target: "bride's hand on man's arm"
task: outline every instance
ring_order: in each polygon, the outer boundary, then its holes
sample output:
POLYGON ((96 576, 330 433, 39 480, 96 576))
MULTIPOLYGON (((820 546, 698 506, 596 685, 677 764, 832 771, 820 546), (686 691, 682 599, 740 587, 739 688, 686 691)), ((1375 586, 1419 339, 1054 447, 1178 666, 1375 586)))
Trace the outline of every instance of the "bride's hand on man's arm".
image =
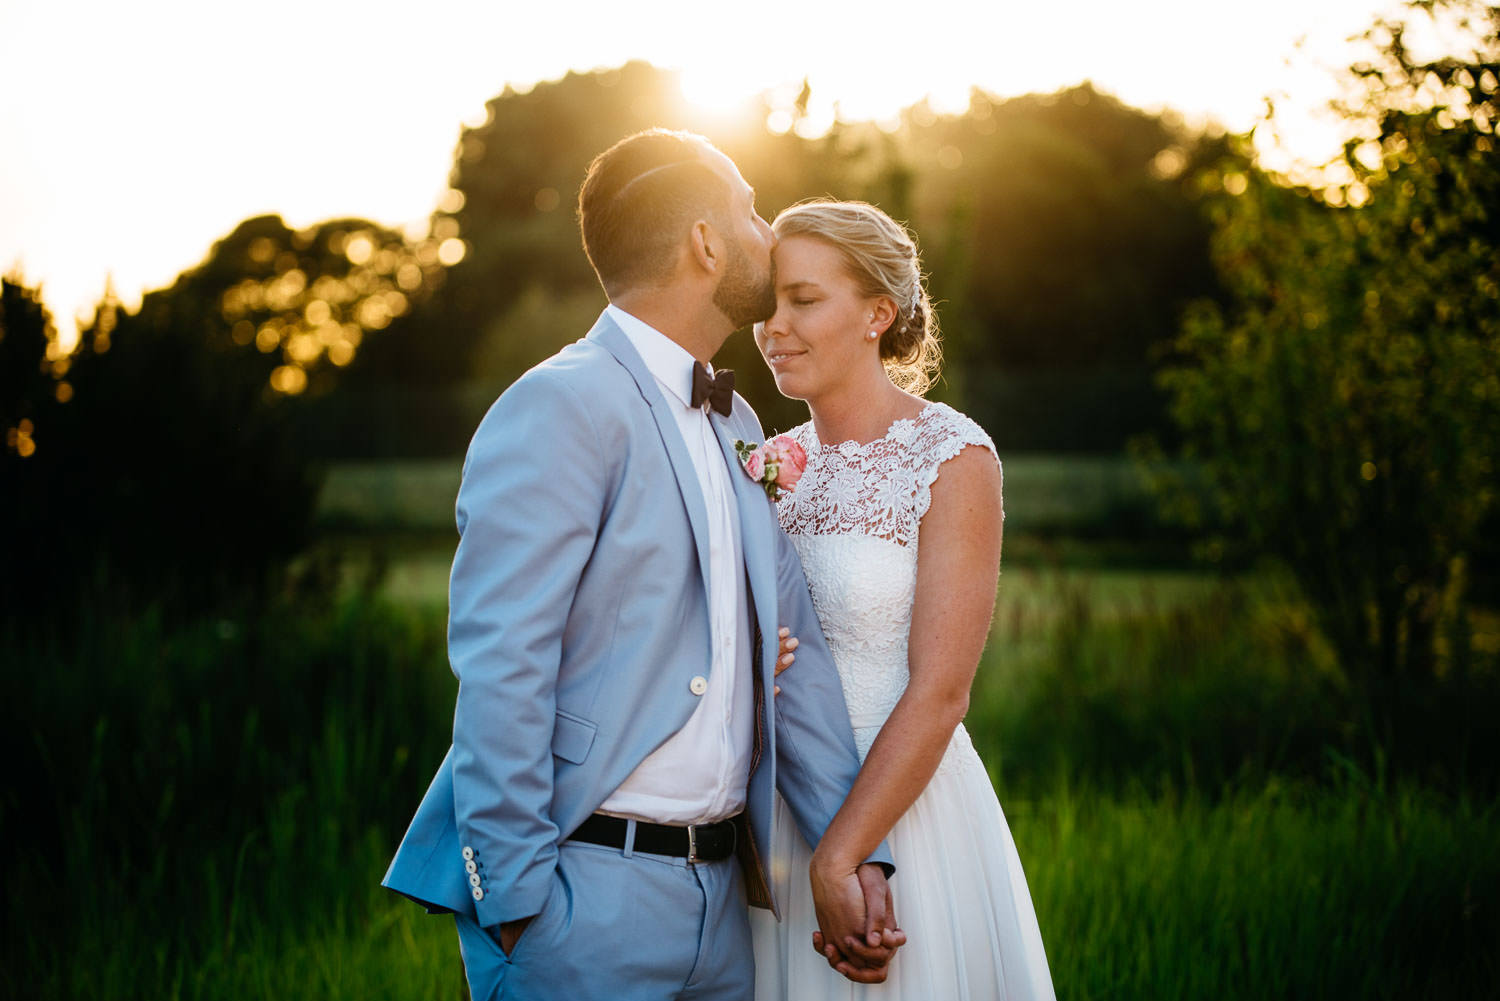
MULTIPOLYGON (((798 639, 790 635, 789 627, 781 626, 778 631, 779 646, 774 675, 778 676, 790 666, 795 659, 795 651, 799 644, 798 639)), ((773 694, 779 694, 781 690, 779 686, 774 686, 773 694)))

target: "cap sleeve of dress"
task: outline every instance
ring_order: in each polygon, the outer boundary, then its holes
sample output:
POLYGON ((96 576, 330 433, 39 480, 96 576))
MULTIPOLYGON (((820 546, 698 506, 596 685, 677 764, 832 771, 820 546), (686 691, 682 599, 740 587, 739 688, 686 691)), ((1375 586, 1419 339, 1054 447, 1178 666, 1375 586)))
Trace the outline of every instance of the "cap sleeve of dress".
POLYGON ((991 438, 975 421, 945 404, 938 403, 929 408, 930 417, 921 424, 913 452, 917 460, 916 518, 919 522, 931 505, 931 487, 939 475, 942 465, 959 454, 965 447, 976 446, 986 449, 1001 468, 1002 484, 1003 489, 1003 469, 991 438))

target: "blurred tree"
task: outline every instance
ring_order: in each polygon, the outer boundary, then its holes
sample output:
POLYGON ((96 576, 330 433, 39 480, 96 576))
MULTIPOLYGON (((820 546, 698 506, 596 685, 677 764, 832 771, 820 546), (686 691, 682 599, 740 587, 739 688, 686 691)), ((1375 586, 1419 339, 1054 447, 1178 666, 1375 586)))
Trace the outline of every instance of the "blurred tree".
POLYGON ((295 232, 274 215, 246 220, 214 248, 207 261, 141 310, 144 317, 160 323, 176 313, 191 313, 202 318, 204 339, 224 350, 256 348, 272 389, 282 395, 316 394, 334 386, 336 371, 350 365, 366 343, 366 336, 385 329, 444 281, 446 255, 456 260, 462 250, 436 233, 417 241, 407 241, 401 234, 362 219, 336 219, 295 232))
POLYGON ((1233 301, 1198 305, 1176 343, 1178 358, 1161 376, 1190 457, 1201 462, 1212 491, 1213 511, 1182 507, 1186 517, 1221 516, 1251 551, 1281 559, 1295 573, 1350 676, 1368 685, 1376 721, 1391 718, 1388 702, 1409 682, 1466 669, 1469 647, 1464 603, 1468 563, 1481 542, 1480 527, 1496 508, 1500 433, 1500 185, 1495 146, 1500 8, 1460 0, 1411 3, 1408 17, 1467 18, 1472 50, 1428 61, 1417 60, 1405 45, 1406 22, 1379 21, 1369 35, 1376 55, 1349 73, 1362 99, 1345 110, 1356 137, 1325 176, 1338 183, 1309 190, 1236 166, 1217 179, 1230 193, 1216 202, 1215 258, 1233 301))
POLYGON ((20 462, 36 454, 37 421, 45 423, 54 408, 71 397, 71 384, 61 381, 68 368, 49 316, 36 290, 25 287, 23 275, 17 273, 0 280, 0 430, 5 434, 5 449, 0 454, 0 468, 6 472, 4 483, 11 485, 20 462))
POLYGON ((1189 165, 1215 147, 1216 139, 1191 134, 1168 119, 1131 108, 1086 84, 1057 93, 1001 101, 976 90, 964 115, 938 117, 923 104, 906 111, 905 149, 917 179, 913 222, 923 238, 934 291, 941 298, 951 390, 1004 447, 1115 448, 1131 433, 1159 421, 1162 407, 1152 387, 1150 356, 1153 346, 1171 339, 1186 302, 1216 291, 1208 250, 1209 226, 1185 177, 1189 165))
POLYGON ((53 524, 51 537, 39 530, 37 514, 48 505, 51 483, 58 479, 59 465, 52 446, 60 430, 59 411, 72 396, 72 383, 64 379, 70 363, 63 357, 50 318, 37 291, 26 286, 20 273, 0 279, 0 429, 5 439, 0 454, 0 578, 0 606, 16 609, 18 597, 33 583, 34 567, 45 563, 57 541, 55 534, 62 526, 53 524))
POLYGON ((133 315, 107 294, 72 354, 62 352, 33 293, 6 280, 0 346, 0 416, 11 430, 3 460, 3 513, 9 534, 0 597, 9 609, 67 608, 70 600, 103 587, 128 604, 161 597, 184 606, 265 588, 269 573, 304 546, 318 483, 303 435, 291 418, 303 396, 330 389, 336 369, 348 364, 369 332, 383 327, 442 277, 435 246, 405 244, 400 236, 360 220, 336 220, 297 233, 272 216, 248 220, 215 246, 203 265, 180 276, 172 288, 148 294, 133 315))

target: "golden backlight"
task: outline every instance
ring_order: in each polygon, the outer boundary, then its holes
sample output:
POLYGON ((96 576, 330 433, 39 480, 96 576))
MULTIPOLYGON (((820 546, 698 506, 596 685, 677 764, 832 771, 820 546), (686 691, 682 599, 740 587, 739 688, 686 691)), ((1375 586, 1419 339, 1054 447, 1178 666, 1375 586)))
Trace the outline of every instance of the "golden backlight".
MULTIPOLYGON (((8 0, 0 14, 0 120, 0 268, 20 264, 28 281, 41 284, 65 342, 73 336, 75 314, 92 311, 110 274, 125 306, 134 307, 144 289, 165 286, 243 218, 275 211, 296 228, 339 216, 421 228, 444 191, 461 125, 482 119, 485 101, 503 89, 639 58, 680 71, 685 99, 711 111, 734 112, 765 91, 772 95, 772 129, 792 127, 785 110, 807 79, 812 97, 798 130, 815 135, 839 117, 894 123, 899 110, 925 99, 936 112, 965 108, 971 86, 1002 96, 1055 90, 1084 80, 1148 110, 1174 106, 1193 120, 1212 118, 1239 130, 1253 123, 1265 95, 1287 91, 1308 107, 1320 106, 1332 92, 1327 70, 1348 63, 1343 45, 1387 0, 1264 0, 1252 8, 1200 0, 1079 0, 1051 3, 1015 0, 870 0, 858 5, 769 0, 743 5, 682 0, 517 5, 477 0, 435 0, 418 6, 334 0, 313 4, 279 0, 248 6, 176 0, 81 5, 41 0, 8 0), (1284 64, 1304 36, 1308 46, 1291 71, 1284 64)), ((1317 158, 1331 151, 1329 135, 1312 130, 1287 140, 1317 158)), ((445 264, 460 259, 464 245, 440 236, 437 252, 445 264)))

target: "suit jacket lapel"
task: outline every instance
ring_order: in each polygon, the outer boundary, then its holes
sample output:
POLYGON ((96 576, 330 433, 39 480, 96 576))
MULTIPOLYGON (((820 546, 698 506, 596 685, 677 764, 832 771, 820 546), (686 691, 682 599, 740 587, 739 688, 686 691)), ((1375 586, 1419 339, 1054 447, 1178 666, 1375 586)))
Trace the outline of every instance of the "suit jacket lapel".
POLYGON ((752 807, 747 812, 747 835, 739 847, 746 874, 746 892, 751 905, 769 908, 779 919, 780 913, 766 877, 766 863, 759 853, 770 847, 773 788, 776 780, 775 753, 775 730, 768 711, 774 697, 774 659, 780 648, 773 638, 779 625, 778 612, 779 597, 775 529, 764 488, 744 473, 734 446, 730 420, 713 415, 711 419, 728 465, 739 516, 741 542, 755 630, 751 654, 755 681, 756 744, 747 792, 752 807))
MULTIPOLYGON (((749 582, 751 599, 761 631, 770 630, 773 635, 778 626, 776 607, 777 597, 775 555, 775 540, 772 534, 771 516, 764 488, 750 479, 744 472, 734 447, 734 436, 729 427, 729 420, 714 414, 711 419, 727 463, 738 508, 743 554, 749 582)), ((765 648, 753 652, 764 661, 765 648)))
POLYGON ((623 332, 608 315, 604 313, 587 336, 608 350, 632 376, 649 408, 668 455, 694 536, 701 574, 706 594, 709 580, 709 550, 706 503, 691 459, 673 413, 645 363, 623 332))

